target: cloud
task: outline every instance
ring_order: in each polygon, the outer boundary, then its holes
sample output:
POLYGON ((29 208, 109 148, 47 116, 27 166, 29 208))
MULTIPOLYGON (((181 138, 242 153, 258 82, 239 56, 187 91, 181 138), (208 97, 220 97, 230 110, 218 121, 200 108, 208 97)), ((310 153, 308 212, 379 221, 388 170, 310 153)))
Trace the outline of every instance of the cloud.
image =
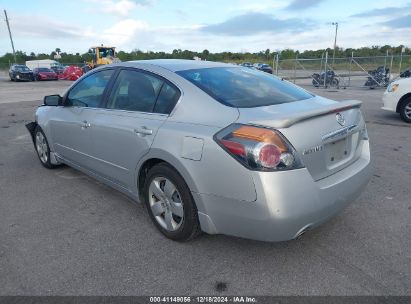
POLYGON ((152 4, 152 0, 105 0, 101 1, 95 0, 91 0, 91 2, 98 3, 101 12, 111 14, 120 17, 125 17, 129 15, 133 10, 139 7, 144 7, 148 6, 152 4))
POLYGON ((382 25, 385 25, 392 28, 411 28, 411 14, 404 16, 398 18, 392 19, 388 21, 382 23, 382 25))
POLYGON ((325 0, 295 0, 287 6, 286 9, 291 10, 304 10, 318 5, 325 0))
POLYGON ((51 19, 45 16, 39 16, 33 15, 29 16, 23 15, 16 15, 11 22, 13 32, 16 36, 25 37, 41 38, 60 39, 66 39, 81 38, 92 35, 89 28, 86 28, 72 24, 65 23, 51 19), (31 22, 27 22, 28 19, 31 22))
POLYGON ((393 14, 397 14, 407 12, 411 12, 411 3, 410 3, 403 7, 391 7, 379 8, 366 11, 356 14, 350 16, 352 17, 377 17, 392 16, 393 14))
POLYGON ((137 20, 131 19, 127 19, 118 22, 112 26, 105 30, 103 30, 102 37, 105 42, 111 44, 118 46, 122 46, 125 44, 129 43, 132 39, 134 37, 139 33, 148 31, 148 26, 145 22, 137 20))
POLYGON ((248 0, 243 2, 241 1, 237 2, 236 5, 230 5, 228 9, 229 11, 234 12, 262 12, 283 9, 288 4, 281 1, 263 0, 255 1, 253 2, 248 0))
POLYGON ((310 22, 295 18, 289 19, 278 19, 269 14, 253 12, 231 18, 221 23, 203 26, 200 31, 218 35, 241 36, 253 35, 264 32, 272 32, 274 33, 288 31, 301 31, 312 23, 310 22))

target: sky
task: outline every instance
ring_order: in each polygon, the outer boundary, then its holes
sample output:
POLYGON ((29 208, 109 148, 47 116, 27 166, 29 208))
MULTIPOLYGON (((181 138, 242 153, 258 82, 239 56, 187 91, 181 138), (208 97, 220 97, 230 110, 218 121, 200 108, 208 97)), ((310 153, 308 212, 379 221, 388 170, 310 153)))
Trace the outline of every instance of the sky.
POLYGON ((48 0, 0 0, 0 56, 12 51, 3 10, 7 10, 16 50, 39 53, 49 53, 57 48, 69 53, 86 53, 90 46, 102 44, 116 46, 119 50, 130 51, 136 49, 144 51, 161 51, 170 52, 174 49, 200 51, 207 49, 211 52, 257 52, 268 48, 273 51, 290 48, 302 51, 332 48, 334 43, 335 27, 332 23, 338 22, 337 46, 344 48, 353 48, 376 45, 400 45, 411 46, 411 0, 386 1, 380 0, 346 0, 342 1, 328 0, 69 0, 52 1, 48 0))

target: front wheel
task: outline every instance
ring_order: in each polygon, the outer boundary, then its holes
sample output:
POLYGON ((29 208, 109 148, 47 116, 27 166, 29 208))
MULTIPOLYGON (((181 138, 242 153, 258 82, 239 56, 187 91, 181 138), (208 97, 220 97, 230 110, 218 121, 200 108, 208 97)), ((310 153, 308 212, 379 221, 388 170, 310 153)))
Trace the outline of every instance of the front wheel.
POLYGON ((201 232, 198 217, 197 209, 189 189, 183 178, 170 166, 164 163, 160 163, 150 169, 145 180, 144 191, 144 200, 148 210, 149 215, 156 227, 167 237, 173 240, 180 241, 187 241, 196 237, 201 232))
POLYGON ((318 80, 314 79, 312 81, 312 85, 317 88, 321 85, 320 84, 318 80))
POLYGON ((43 166, 49 169, 52 169, 58 167, 57 165, 53 165, 50 160, 50 150, 48 142, 44 133, 41 128, 37 126, 34 133, 34 143, 37 154, 43 166))
POLYGON ((399 109, 400 115, 403 120, 408 123, 411 123, 411 98, 408 98, 402 102, 399 109))

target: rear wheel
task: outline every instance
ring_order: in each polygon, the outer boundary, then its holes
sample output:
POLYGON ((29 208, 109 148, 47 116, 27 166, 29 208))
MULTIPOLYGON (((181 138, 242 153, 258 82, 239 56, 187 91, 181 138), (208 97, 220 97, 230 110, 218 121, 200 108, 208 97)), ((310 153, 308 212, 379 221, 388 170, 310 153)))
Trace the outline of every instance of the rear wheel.
POLYGON ((401 117, 405 122, 410 123, 411 123, 411 98, 408 98, 403 101, 402 102, 399 108, 399 112, 401 117))
POLYGON ((190 191, 183 178, 170 166, 164 163, 161 163, 151 168, 148 173, 145 181, 144 190, 144 200, 148 210, 150 217, 157 228, 167 237, 173 240, 180 241, 187 241, 196 237, 201 232, 196 207, 190 191))
POLYGON ((50 150, 48 142, 44 133, 41 128, 37 126, 34 133, 34 143, 37 154, 43 166, 49 169, 50 169, 58 167, 57 165, 53 165, 50 160, 50 150))

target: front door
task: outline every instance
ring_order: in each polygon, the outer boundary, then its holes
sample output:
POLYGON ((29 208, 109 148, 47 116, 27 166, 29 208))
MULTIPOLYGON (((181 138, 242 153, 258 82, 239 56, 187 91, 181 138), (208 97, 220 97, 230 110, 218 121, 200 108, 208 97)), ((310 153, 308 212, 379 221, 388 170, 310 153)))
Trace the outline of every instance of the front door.
POLYGON ((102 102, 106 87, 114 71, 113 69, 101 71, 94 73, 78 82, 68 93, 64 101, 64 106, 58 107, 50 120, 54 151, 61 157, 73 163, 90 170, 93 166, 93 149, 91 133, 92 122, 98 108, 102 102))

